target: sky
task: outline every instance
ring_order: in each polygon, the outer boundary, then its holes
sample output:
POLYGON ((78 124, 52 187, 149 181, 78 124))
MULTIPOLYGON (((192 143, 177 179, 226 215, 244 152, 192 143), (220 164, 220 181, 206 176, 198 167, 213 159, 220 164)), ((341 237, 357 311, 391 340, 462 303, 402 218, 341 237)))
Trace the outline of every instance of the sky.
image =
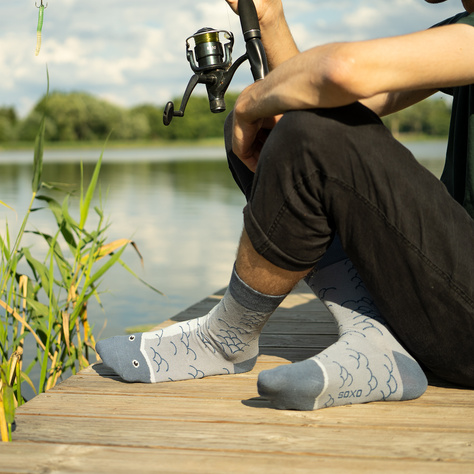
MULTIPOLYGON (((108 0, 49 0, 45 10, 40 54, 35 57, 38 11, 33 0, 0 0, 0 107, 14 107, 20 117, 25 117, 46 91, 46 67, 49 72, 51 91, 83 91, 126 107, 147 103, 161 106, 174 97, 182 95, 192 73, 185 55, 185 40, 202 27, 229 30, 235 34, 234 61, 245 51, 238 18, 223 0, 108 0)), ((461 0, 451 0, 433 6, 421 0, 283 0, 287 20, 300 50, 334 41, 350 41, 402 34, 424 29, 463 10, 461 0)), ((247 63, 243 63, 230 86, 232 90, 239 91, 252 81, 247 63)), ((195 93, 205 94, 205 86, 198 84, 195 93)))

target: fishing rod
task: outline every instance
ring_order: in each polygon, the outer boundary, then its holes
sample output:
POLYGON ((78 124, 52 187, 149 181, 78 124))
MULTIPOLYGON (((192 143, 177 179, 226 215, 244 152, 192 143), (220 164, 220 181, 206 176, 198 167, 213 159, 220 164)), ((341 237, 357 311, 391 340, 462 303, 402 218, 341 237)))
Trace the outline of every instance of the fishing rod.
POLYGON ((241 64, 247 60, 250 64, 250 70, 255 81, 262 79, 268 72, 268 66, 266 56, 261 39, 261 35, 258 18, 253 0, 239 0, 238 9, 242 31, 247 51, 232 64, 232 50, 235 38, 231 32, 224 30, 218 30, 211 28, 202 28, 186 39, 186 55, 194 74, 190 79, 184 93, 179 110, 175 111, 174 103, 170 101, 166 104, 163 115, 163 122, 167 127, 174 117, 183 117, 188 100, 197 84, 206 84, 211 113, 225 112, 226 108, 224 96, 236 71, 241 64))

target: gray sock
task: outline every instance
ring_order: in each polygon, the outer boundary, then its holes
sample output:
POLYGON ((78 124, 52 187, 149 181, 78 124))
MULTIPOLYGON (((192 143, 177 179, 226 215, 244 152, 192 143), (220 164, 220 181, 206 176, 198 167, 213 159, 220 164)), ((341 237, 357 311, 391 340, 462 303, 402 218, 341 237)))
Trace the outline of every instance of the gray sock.
POLYGON ((258 340, 261 330, 270 316, 287 295, 277 296, 264 295, 252 289, 242 281, 234 270, 229 286, 222 300, 206 316, 173 325, 164 329, 128 336, 119 336, 97 342, 96 349, 104 364, 125 380, 133 382, 156 382, 181 380, 221 374, 239 373, 249 371, 254 367, 258 353, 258 340))
POLYGON ((427 385, 426 377, 418 364, 397 341, 386 326, 355 268, 347 258, 313 274, 307 282, 316 294, 325 304, 334 316, 339 326, 339 340, 321 353, 304 361, 261 372, 259 376, 258 385, 259 393, 270 400, 277 408, 286 409, 311 410, 326 407, 389 400, 404 400, 417 398, 425 392, 427 385))

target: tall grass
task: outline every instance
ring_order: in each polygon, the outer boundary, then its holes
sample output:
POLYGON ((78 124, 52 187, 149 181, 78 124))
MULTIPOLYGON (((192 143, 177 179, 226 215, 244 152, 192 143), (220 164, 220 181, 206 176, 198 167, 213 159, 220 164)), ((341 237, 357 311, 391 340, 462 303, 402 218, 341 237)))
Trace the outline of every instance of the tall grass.
POLYGON ((97 190, 102 154, 99 158, 88 186, 84 187, 83 176, 80 182, 78 219, 74 219, 70 212, 69 193, 59 185, 42 183, 43 153, 45 125, 43 118, 35 141, 31 200, 17 234, 12 236, 7 223, 4 235, 0 235, 0 403, 0 430, 2 442, 10 440, 16 407, 26 402, 21 390, 24 383, 28 383, 37 395, 53 387, 65 373, 74 373, 88 366, 94 354, 95 340, 89 321, 87 309, 90 298, 95 297, 100 302, 98 287, 101 277, 118 263, 138 278, 120 258, 127 246, 134 245, 128 238, 107 242, 105 233, 108 227, 101 207, 92 207, 92 200, 97 190), (55 230, 51 233, 40 230, 27 230, 28 220, 32 212, 50 213, 54 216, 55 230), (25 233, 47 250, 41 258, 33 254, 34 246, 24 244, 25 233), (35 355, 26 368, 22 357, 25 344, 32 344, 35 355), (35 386, 28 375, 33 371, 39 372, 39 382, 35 386), (93 230, 86 228, 91 213, 95 213, 93 230), (63 198, 61 203, 57 198, 58 192, 63 198))

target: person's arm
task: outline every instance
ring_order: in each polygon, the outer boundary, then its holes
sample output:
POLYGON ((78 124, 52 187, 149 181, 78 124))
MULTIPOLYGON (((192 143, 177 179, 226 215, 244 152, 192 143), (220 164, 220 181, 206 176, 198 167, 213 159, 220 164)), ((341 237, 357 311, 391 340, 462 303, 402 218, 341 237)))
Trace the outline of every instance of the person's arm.
POLYGON ((429 97, 440 90, 438 89, 428 89, 426 90, 418 90, 387 93, 383 93, 369 98, 360 100, 361 103, 372 110, 381 117, 386 116, 404 109, 413 105, 429 97))
MULTIPOLYGON (((283 7, 281 0, 254 0, 255 5, 262 35, 262 42, 265 50, 270 71, 288 59, 299 53, 285 18, 283 7)), ((225 0, 236 13, 238 8, 238 0, 225 0)))
POLYGON ((474 51, 470 46, 474 41, 474 28, 460 23, 402 36, 350 43, 335 43, 317 47, 297 55, 280 65, 263 80, 251 85, 240 95, 235 107, 233 149, 238 156, 253 167, 258 159, 258 150, 253 148, 253 143, 262 124, 262 119, 273 117, 289 110, 343 106, 359 100, 374 109, 382 115, 403 108, 443 87, 457 86, 474 83, 474 51))

